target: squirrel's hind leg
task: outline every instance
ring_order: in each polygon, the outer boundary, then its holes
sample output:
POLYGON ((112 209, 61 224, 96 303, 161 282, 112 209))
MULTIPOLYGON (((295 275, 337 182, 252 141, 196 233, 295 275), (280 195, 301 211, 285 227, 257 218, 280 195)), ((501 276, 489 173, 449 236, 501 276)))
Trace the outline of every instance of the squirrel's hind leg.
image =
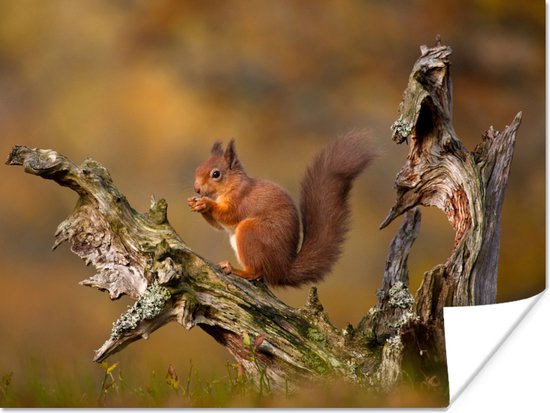
POLYGON ((225 274, 233 274, 249 280, 253 280, 260 279, 261 275, 250 270, 246 268, 242 270, 236 269, 233 268, 229 261, 221 261, 219 265, 225 274))
POLYGON ((231 245, 235 251, 237 258, 243 270, 233 268, 228 261, 224 261, 218 264, 227 275, 231 273, 249 280, 255 280, 262 277, 262 261, 265 256, 264 246, 262 240, 263 236, 261 228, 261 224, 251 217, 240 222, 236 227, 234 231, 230 236, 230 241, 231 245))

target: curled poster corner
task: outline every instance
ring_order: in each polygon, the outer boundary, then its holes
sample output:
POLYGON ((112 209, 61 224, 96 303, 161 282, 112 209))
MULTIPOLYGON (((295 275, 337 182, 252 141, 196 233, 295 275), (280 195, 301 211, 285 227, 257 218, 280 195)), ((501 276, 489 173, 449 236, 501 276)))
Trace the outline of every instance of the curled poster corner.
POLYGON ((446 350, 447 356, 450 400, 451 405, 467 387, 505 341, 544 294, 544 292, 529 298, 506 303, 465 307, 445 307, 444 310, 446 350))

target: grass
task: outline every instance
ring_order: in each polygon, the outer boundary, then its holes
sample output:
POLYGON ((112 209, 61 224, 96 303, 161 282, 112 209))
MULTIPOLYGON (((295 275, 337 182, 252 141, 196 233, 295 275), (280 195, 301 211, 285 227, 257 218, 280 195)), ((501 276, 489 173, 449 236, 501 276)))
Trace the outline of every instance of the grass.
POLYGON ((239 365, 228 363, 225 374, 219 374, 215 377, 204 377, 190 361, 185 366, 169 365, 161 372, 151 371, 145 379, 124 371, 133 372, 132 366, 123 366, 119 363, 103 363, 98 367, 71 375, 48 372, 38 363, 32 364, 22 372, 12 372, 0 373, 0 407, 196 407, 404 407, 445 406, 447 402, 423 384, 402 386, 390 394, 378 394, 370 393, 359 387, 339 382, 329 382, 308 386, 290 394, 272 392, 267 375, 260 372, 258 383, 254 383, 246 377, 239 365))
POLYGON ((110 364, 106 362, 99 365, 100 372, 81 373, 76 377, 51 374, 41 366, 31 365, 24 373, 10 372, 0 375, 0 407, 227 407, 242 403, 248 406, 261 405, 263 399, 267 400, 270 393, 265 384, 261 384, 259 388, 244 378, 240 368, 233 364, 227 364, 227 374, 216 378, 203 377, 194 367, 191 360, 188 365, 180 370, 183 372, 181 380, 177 369, 170 364, 164 372, 151 371, 147 381, 141 383, 134 377, 127 377, 122 366, 117 362, 110 364))

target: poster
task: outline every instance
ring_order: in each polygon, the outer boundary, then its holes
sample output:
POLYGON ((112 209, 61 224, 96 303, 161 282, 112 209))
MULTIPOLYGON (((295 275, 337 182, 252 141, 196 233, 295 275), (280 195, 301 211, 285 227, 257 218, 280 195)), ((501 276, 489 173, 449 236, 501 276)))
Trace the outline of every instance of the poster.
MULTIPOLYGON (((332 324, 339 330, 358 326, 366 313, 377 305, 389 247, 403 220, 400 215, 382 231, 379 227, 396 201, 395 178, 407 161, 411 142, 396 145, 392 138, 411 70, 423 52, 419 46, 436 47, 438 34, 442 45, 451 47, 449 75, 452 79, 452 123, 457 137, 471 153, 491 125, 501 132, 522 112, 501 214, 496 303, 504 303, 533 297, 545 289, 544 213, 545 157, 545 15, 542 3, 473 1, 373 2, 346 1, 328 4, 309 2, 283 2, 268 5, 258 2, 101 1, 80 3, 56 1, 45 4, 38 2, 5 2, 0 5, 0 113, 1 149, 6 158, 15 145, 51 149, 80 165, 88 156, 106 167, 116 186, 136 211, 147 212, 151 196, 168 201, 168 220, 189 247, 209 262, 237 261, 226 235, 215 231, 188 207, 186 199, 194 195, 194 168, 209 155, 213 141, 235 139, 238 153, 247 173, 282 184, 297 202, 301 177, 311 158, 330 142, 352 130, 366 131, 379 156, 357 179, 350 195, 351 226, 341 257, 325 280, 317 284, 317 295, 332 324)), ((63 244, 52 254, 50 250, 58 225, 72 213, 78 198, 72 191, 23 173, 20 167, 2 167, 1 261, 5 295, 0 307, 5 315, 0 325, 3 354, 0 361, 2 407, 325 407, 384 407, 447 406, 446 383, 430 374, 416 380, 408 397, 357 398, 355 390, 308 392, 286 399, 271 395, 258 401, 258 388, 236 398, 232 390, 239 376, 239 365, 224 348, 198 327, 187 331, 174 322, 111 356, 103 367, 93 362, 94 352, 111 333, 112 324, 135 302, 126 296, 111 302, 108 295, 77 285, 97 272, 86 266, 63 244), (443 388, 439 399, 416 397, 423 389, 443 388), (218 398, 208 398, 219 389, 218 398)), ((410 294, 415 295, 426 272, 445 262, 455 247, 456 231, 442 212, 432 207, 421 207, 422 221, 408 260, 410 294)), ((291 308, 305 307, 310 291, 308 286, 297 289, 273 289, 274 295, 291 308)))

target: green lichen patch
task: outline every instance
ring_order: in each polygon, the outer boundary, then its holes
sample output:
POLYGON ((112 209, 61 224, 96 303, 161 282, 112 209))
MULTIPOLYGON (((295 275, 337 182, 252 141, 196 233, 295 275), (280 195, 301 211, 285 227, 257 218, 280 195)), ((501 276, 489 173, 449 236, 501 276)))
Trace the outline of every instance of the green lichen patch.
POLYGON ((166 303, 171 297, 170 291, 165 287, 159 285, 155 280, 151 285, 149 285, 139 300, 133 305, 128 307, 128 309, 118 320, 114 322, 111 335, 111 340, 117 340, 126 331, 135 329, 142 320, 152 319, 161 313, 166 303))
POLYGON ((411 308, 414 302, 414 299, 408 290, 407 286, 400 281, 398 281, 390 288, 388 292, 389 298, 388 302, 392 307, 397 308, 407 309, 411 308))
POLYGON ((319 375, 322 376, 329 374, 332 370, 329 364, 322 358, 313 351, 304 351, 303 354, 305 358, 305 364, 319 375))
POLYGON ((325 343, 326 341, 326 337, 318 330, 314 328, 308 328, 307 333, 307 337, 312 340, 321 343, 325 343))
POLYGON ((411 133, 413 129, 412 125, 407 122, 404 121, 402 117, 401 117, 391 125, 391 130, 393 131, 394 135, 398 135, 401 139, 402 140, 406 139, 411 133))

